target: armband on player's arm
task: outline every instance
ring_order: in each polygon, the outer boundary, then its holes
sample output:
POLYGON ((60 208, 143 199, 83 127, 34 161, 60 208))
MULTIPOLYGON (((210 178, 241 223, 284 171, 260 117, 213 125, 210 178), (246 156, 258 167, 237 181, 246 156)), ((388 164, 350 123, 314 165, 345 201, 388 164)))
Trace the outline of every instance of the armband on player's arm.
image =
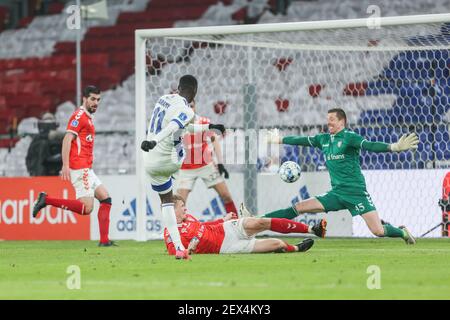
POLYGON ((415 133, 414 133, 407 135, 405 134, 400 138, 398 142, 390 144, 389 147, 391 151, 396 152, 406 151, 410 149, 417 149, 418 147, 419 139, 415 133))
POLYGON ((141 147, 142 150, 147 152, 155 147, 157 143, 158 143, 165 138, 176 132, 180 128, 178 124, 176 122, 172 121, 168 123, 168 125, 157 134, 149 141, 145 140, 142 142, 141 147))

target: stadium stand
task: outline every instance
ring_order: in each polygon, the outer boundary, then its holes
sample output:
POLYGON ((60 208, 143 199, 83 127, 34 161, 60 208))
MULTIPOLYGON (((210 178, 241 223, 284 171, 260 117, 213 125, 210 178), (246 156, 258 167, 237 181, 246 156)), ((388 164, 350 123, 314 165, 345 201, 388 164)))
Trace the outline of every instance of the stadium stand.
MULTIPOLYGON (((303 128, 308 124, 320 125, 326 109, 327 96, 339 97, 338 101, 348 106, 351 128, 368 139, 389 142, 394 141, 411 126, 415 127, 423 143, 415 154, 373 154, 362 152, 363 169, 409 169, 431 167, 437 161, 450 159, 450 147, 448 125, 450 86, 450 60, 448 51, 430 51, 426 53, 405 52, 385 56, 375 68, 380 71, 377 79, 369 81, 354 81, 365 65, 353 65, 351 69, 336 73, 325 83, 317 79, 295 81, 310 76, 306 66, 298 61, 282 56, 276 61, 260 61, 261 66, 272 63, 273 67, 264 69, 265 77, 279 80, 275 86, 265 86, 264 82, 259 83, 265 89, 258 102, 261 106, 258 121, 269 126, 282 122, 286 125, 285 133, 315 133, 317 128, 303 128), (278 85, 290 82, 309 83, 301 89, 306 94, 299 100, 291 94, 293 87, 278 85), (315 105, 300 117, 294 116, 302 110, 295 109, 296 105, 315 105), (437 68, 431 64, 436 56, 447 63, 437 68), (344 88, 333 87, 332 82, 347 82, 344 88), (352 97, 359 97, 356 103, 352 97), (405 163, 402 157, 409 157, 405 163)), ((273 1, 231 1, 197 0, 187 2, 179 0, 118 1, 108 7, 109 21, 91 22, 83 32, 82 52, 83 70, 83 83, 96 83, 104 91, 101 111, 96 116, 97 131, 110 133, 96 139, 96 171, 100 174, 134 171, 134 47, 133 30, 140 28, 179 27, 238 24, 258 16, 259 23, 337 19, 365 17, 367 12, 359 10, 373 3, 365 0, 356 8, 351 0, 293 1, 286 15, 273 15, 273 1), (112 152, 118 140, 122 147, 119 153, 112 152)), ((0 40, 5 46, 0 47, 0 134, 6 134, 22 119, 37 117, 44 111, 56 112, 57 119, 63 127, 74 107, 75 70, 75 53, 74 33, 64 27, 65 17, 60 7, 54 7, 51 16, 34 17, 25 29, 9 30, 0 33, 0 40)), ((178 75, 189 72, 197 74, 201 84, 208 80, 208 92, 200 88, 198 102, 200 113, 237 130, 224 142, 229 144, 235 135, 242 135, 243 114, 232 110, 243 103, 242 96, 228 89, 227 82, 232 81, 238 84, 240 78, 232 75, 229 70, 208 63, 207 55, 223 55, 223 65, 240 64, 236 52, 199 48, 187 53, 178 48, 173 55, 189 55, 190 67, 182 68, 168 59, 157 77, 157 87, 174 89, 178 75), (206 72, 220 75, 211 83, 206 72), (218 112, 218 105, 226 105, 227 112, 218 112)), ((428 1, 422 6, 405 0, 381 1, 388 16, 424 13, 446 12, 448 0, 428 1)), ((325 160, 315 149, 286 147, 281 160, 301 161, 303 170, 323 170, 325 160)), ((11 152, 0 152, 12 166, 0 173, 4 175, 26 175, 21 152, 28 140, 22 138, 11 152)), ((17 139, 3 139, 3 146, 11 147, 17 139)), ((324 61, 330 65, 347 65, 341 61, 324 61)), ((443 26, 442 35, 448 37, 449 26, 443 26)), ((155 92, 148 100, 153 101, 160 92, 155 92)), ((21 134, 27 132, 22 124, 21 134)), ((0 9, 0 27, 2 14, 0 9)))

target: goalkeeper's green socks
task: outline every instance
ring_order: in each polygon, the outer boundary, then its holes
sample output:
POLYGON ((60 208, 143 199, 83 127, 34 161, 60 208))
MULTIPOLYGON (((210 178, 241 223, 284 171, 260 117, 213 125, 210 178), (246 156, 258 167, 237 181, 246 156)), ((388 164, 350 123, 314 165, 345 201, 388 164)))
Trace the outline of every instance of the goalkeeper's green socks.
POLYGON ((403 230, 399 228, 397 228, 389 224, 385 224, 383 225, 384 231, 384 236, 387 237, 399 237, 404 238, 405 236, 405 234, 403 230))
POLYGON ((296 210, 292 207, 288 207, 290 208, 282 209, 270 212, 260 217, 264 218, 279 218, 292 219, 298 216, 296 210))

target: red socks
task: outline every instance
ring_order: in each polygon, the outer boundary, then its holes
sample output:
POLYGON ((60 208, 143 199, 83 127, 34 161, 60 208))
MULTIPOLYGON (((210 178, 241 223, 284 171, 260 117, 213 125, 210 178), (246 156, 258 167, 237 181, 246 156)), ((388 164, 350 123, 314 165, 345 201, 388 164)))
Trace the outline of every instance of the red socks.
POLYGON ((52 198, 47 196, 46 199, 46 205, 50 205, 56 207, 61 208, 65 210, 69 210, 73 212, 77 213, 81 215, 84 215, 84 204, 81 202, 77 200, 61 199, 52 198))
POLYGON ((293 245, 291 245, 285 242, 286 246, 284 249, 286 252, 295 252, 297 251, 295 246, 293 245))
POLYGON ((237 210, 233 201, 229 202, 224 204, 226 205, 224 205, 227 213, 228 213, 232 212, 237 213, 237 210))
POLYGON ((271 218, 271 226, 270 230, 273 231, 281 233, 308 233, 308 225, 290 220, 289 219, 279 218, 271 218))
MULTIPOLYGON (((109 241, 109 237, 108 236, 109 232, 110 214, 111 205, 110 200, 105 202, 101 202, 98 213, 98 217, 100 236, 100 242, 105 243, 109 241)), ((71 211, 79 214, 84 216, 84 204, 80 201, 76 200, 60 199, 53 198, 46 196, 46 205, 49 205, 71 211)))
POLYGON ((100 235, 100 241, 101 243, 105 243, 109 242, 109 238, 108 236, 109 232, 110 214, 111 204, 107 203, 100 203, 100 205, 98 213, 98 219, 100 235))

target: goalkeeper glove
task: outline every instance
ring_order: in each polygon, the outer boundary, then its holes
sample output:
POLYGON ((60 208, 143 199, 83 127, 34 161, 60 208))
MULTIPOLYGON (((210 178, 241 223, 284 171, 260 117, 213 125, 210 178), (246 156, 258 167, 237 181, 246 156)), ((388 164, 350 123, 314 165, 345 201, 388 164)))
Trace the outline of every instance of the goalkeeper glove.
POLYGON ((157 142, 153 140, 149 141, 145 140, 141 143, 141 149, 146 152, 147 152, 152 149, 156 146, 157 142))
POLYGON ((411 149, 417 149, 419 141, 418 136, 414 133, 407 135, 405 134, 400 138, 398 142, 391 144, 390 147, 391 151, 398 152, 405 151, 411 149))
POLYGON ((223 136, 225 132, 225 126, 222 124, 209 124, 209 130, 218 130, 220 131, 223 136))
POLYGON ((220 175, 224 174, 225 179, 228 179, 229 178, 229 174, 227 170, 225 168, 223 164, 219 164, 217 165, 218 167, 219 173, 220 175))
POLYGON ((267 136, 267 142, 270 144, 281 144, 282 142, 282 138, 279 134, 279 130, 277 129, 272 129, 268 131, 267 136))

